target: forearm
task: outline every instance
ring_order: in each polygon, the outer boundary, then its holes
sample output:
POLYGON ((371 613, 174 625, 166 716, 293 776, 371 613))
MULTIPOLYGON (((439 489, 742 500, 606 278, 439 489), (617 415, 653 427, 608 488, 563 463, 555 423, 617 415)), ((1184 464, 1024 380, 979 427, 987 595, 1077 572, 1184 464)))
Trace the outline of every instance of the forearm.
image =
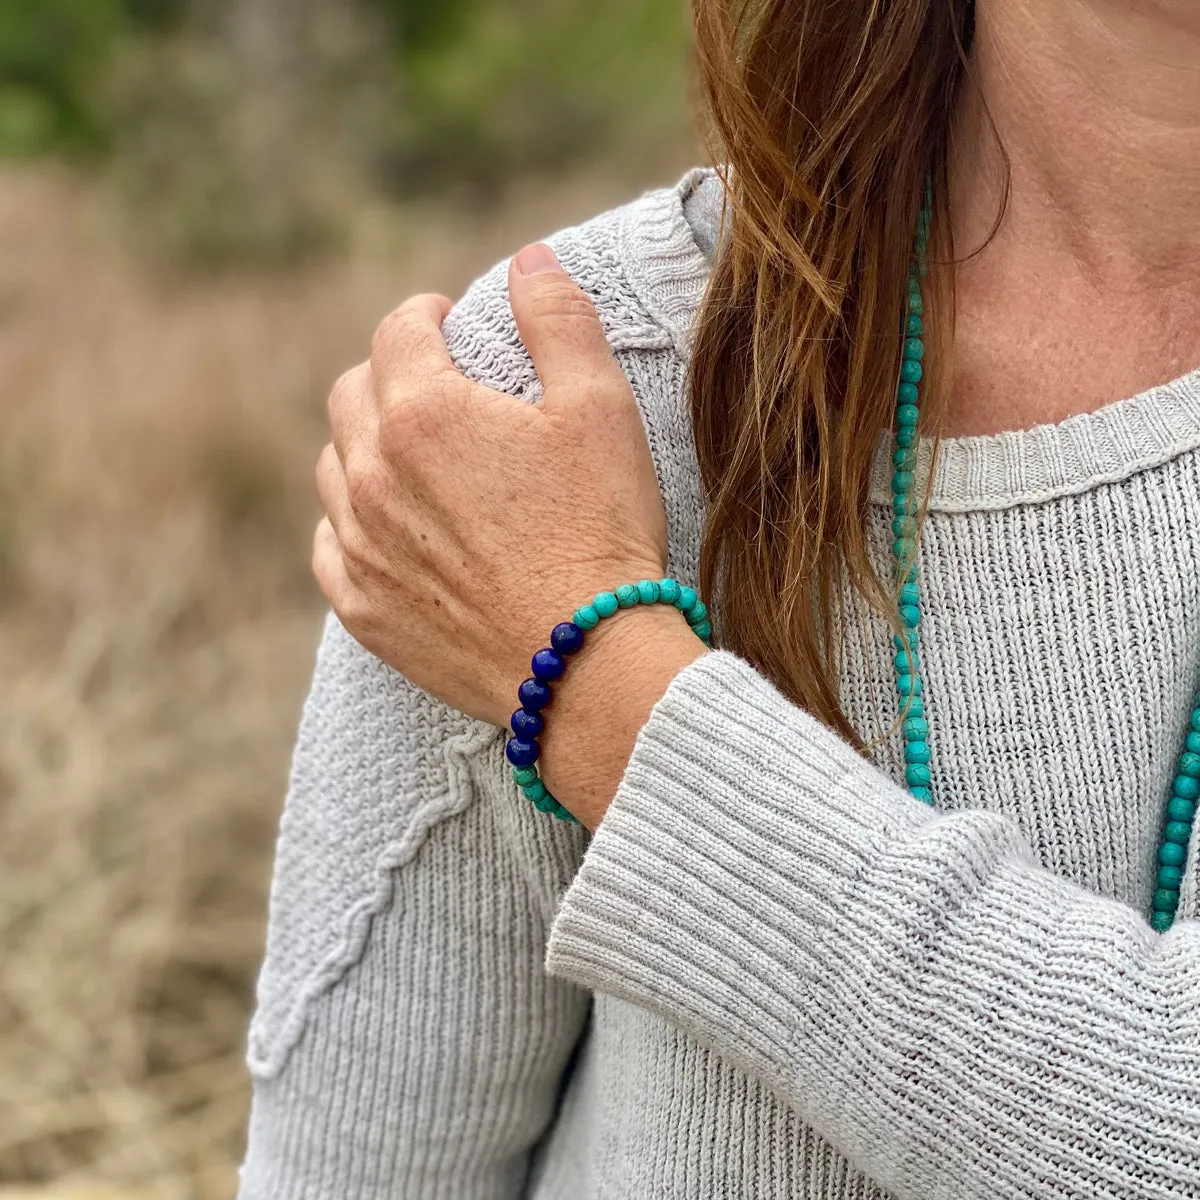
POLYGON ((919 803, 731 655, 712 655, 678 676, 647 724, 550 937, 549 966, 554 973, 653 1010, 766 1082, 806 1120, 895 1196, 923 1200, 1071 1194, 1168 1198, 1200 1190, 1200 1133, 1193 1120, 1200 1084, 1200 1033, 1191 1015, 1200 1010, 1200 929, 1186 922, 1162 938, 1138 914, 1038 869, 1012 822, 985 811, 937 814, 919 803))

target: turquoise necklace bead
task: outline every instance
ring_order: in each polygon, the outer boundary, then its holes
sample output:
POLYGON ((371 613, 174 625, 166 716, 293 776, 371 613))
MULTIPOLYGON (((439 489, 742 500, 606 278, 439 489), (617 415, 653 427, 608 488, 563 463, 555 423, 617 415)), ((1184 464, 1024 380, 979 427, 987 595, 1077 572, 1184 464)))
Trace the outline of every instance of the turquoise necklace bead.
MULTIPOLYGON (((925 348, 921 278, 926 274, 924 255, 928 235, 930 207, 928 197, 918 226, 916 263, 910 272, 895 420, 892 487, 894 519, 893 558, 897 580, 907 571, 899 593, 899 623, 905 634, 894 635, 896 684, 903 723, 905 778, 912 796, 932 806, 930 756, 918 652, 920 591, 916 562, 912 561, 917 503, 914 491, 916 433, 925 348)), ((1174 923, 1200 796, 1200 693, 1196 695, 1188 729, 1164 813, 1164 821, 1156 861, 1156 888, 1151 902, 1150 921, 1153 928, 1164 933, 1174 923)))

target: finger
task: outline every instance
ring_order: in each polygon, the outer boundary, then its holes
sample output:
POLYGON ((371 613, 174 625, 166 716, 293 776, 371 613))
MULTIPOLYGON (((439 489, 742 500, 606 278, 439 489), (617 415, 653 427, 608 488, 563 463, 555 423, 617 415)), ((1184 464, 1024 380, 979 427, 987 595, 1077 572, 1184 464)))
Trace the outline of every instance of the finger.
POLYGON ((345 473, 333 444, 328 444, 323 449, 317 463, 316 476, 318 494, 328 520, 338 537, 343 536, 353 516, 345 473))
POLYGON ((573 384, 611 378, 619 372, 593 303, 564 270, 551 249, 543 244, 535 244, 525 248, 510 264, 509 281, 510 301, 519 332, 546 392, 563 384, 563 391, 568 393, 573 384))
MULTIPOLYGON (((375 383, 375 399, 380 408, 399 401, 420 390, 427 381, 458 375, 442 333, 441 325, 453 305, 447 297, 434 294, 423 294, 411 298, 386 317, 377 328, 372 345, 371 368, 375 383)), ((469 389, 470 383, 461 375, 463 388, 469 389)))
POLYGON ((374 446, 378 433, 378 414, 375 406, 372 374, 369 364, 363 363, 344 373, 336 382, 329 397, 328 408, 332 440, 338 458, 344 464, 352 453, 374 446))
POLYGON ((333 609, 340 614, 351 586, 337 536, 328 518, 324 518, 318 525, 314 537, 312 563, 312 570, 322 592, 333 609))

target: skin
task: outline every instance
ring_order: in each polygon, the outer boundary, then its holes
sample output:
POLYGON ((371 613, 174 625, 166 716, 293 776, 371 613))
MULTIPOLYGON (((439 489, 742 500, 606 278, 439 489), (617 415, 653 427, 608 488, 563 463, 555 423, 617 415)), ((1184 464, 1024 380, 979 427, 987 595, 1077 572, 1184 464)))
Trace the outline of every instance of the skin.
MULTIPOLYGON (((545 643, 552 625, 601 588, 664 574, 665 520, 651 461, 629 386, 614 362, 591 304, 541 245, 514 259, 509 290, 518 327, 543 384, 544 399, 535 406, 471 384, 454 371, 439 331, 450 301, 429 295, 411 300, 380 325, 370 361, 338 381, 329 405, 334 441, 319 461, 318 484, 327 515, 316 535, 313 570, 345 627, 374 653, 447 703, 483 720, 505 725, 532 652, 545 643), (554 481, 541 497, 528 483, 538 477, 554 481)), ((1200 362, 1200 8, 1193 0, 979 0, 975 75, 1012 164, 1012 200, 999 235, 958 270, 952 406, 946 436, 984 434, 1062 420, 1164 382, 1200 362)), ((676 674, 705 651, 678 614, 660 607, 632 610, 600 625, 559 686, 543 743, 542 771, 554 794, 591 830, 603 819, 642 726, 676 674)), ((991 229, 1002 189, 997 155, 977 101, 968 100, 957 117, 950 163, 956 246, 961 254, 979 247, 991 229)))

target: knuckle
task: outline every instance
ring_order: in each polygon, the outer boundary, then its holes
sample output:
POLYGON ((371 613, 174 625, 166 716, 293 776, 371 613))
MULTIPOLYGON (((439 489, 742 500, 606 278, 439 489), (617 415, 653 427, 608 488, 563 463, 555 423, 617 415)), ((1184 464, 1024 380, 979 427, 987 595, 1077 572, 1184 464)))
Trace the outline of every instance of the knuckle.
POLYGON ((361 364, 341 373, 335 382, 330 392, 328 402, 328 410, 331 420, 336 422, 339 414, 344 410, 346 403, 357 391, 361 387, 363 371, 361 364))
POLYGON ((374 514, 383 510, 386 506, 388 494, 388 476, 373 459, 353 458, 345 466, 347 495, 352 509, 357 513, 374 514))

